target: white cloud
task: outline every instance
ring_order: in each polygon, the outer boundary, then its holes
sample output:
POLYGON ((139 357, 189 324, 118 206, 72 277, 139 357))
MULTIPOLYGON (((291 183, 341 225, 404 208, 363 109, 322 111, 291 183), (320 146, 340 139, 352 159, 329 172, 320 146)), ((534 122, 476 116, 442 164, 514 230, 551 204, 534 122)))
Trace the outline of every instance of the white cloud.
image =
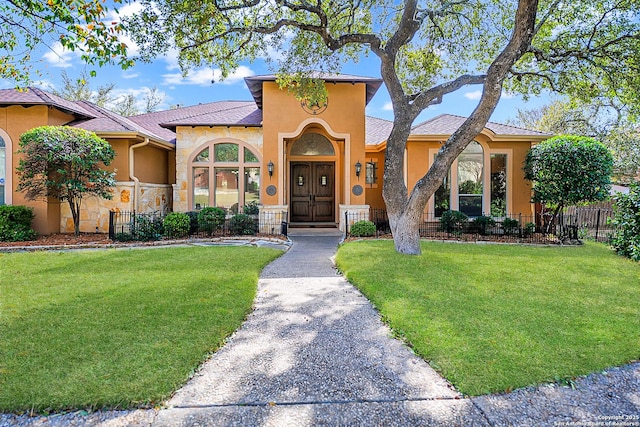
POLYGON ((56 42, 50 50, 46 52, 43 56, 46 62, 55 67, 62 68, 67 68, 72 66, 71 62, 74 56, 74 53, 64 48, 60 42, 56 42))
POLYGON ((163 74, 163 84, 168 85, 193 85, 206 86, 210 85, 214 82, 220 82, 221 84, 230 85, 237 83, 246 77, 253 76, 255 73, 248 67, 244 66, 240 66, 237 70, 222 81, 220 81, 222 73, 219 69, 202 68, 189 71, 186 77, 183 77, 181 73, 163 74))
POLYGON ((167 70, 170 71, 175 70, 179 70, 179 66, 178 59, 179 53, 178 49, 174 48, 170 48, 164 56, 163 58, 167 63, 167 70))
POLYGON ((388 101, 390 102, 385 103, 382 108, 383 111, 393 111, 393 107, 392 102, 388 101))
POLYGON ((140 73, 129 72, 125 72, 123 73, 122 74, 122 78, 125 79, 132 79, 136 78, 140 76, 140 73))
POLYGON ((512 93, 506 91, 502 91, 501 98, 504 99, 511 99, 515 98, 516 95, 512 93))
POLYGON ((465 93, 464 95, 467 99, 474 100, 478 100, 480 99, 482 95, 482 91, 480 90, 475 90, 477 91, 469 92, 465 93))
POLYGON ((118 8, 118 14, 112 9, 109 14, 110 18, 114 21, 120 21, 120 17, 128 17, 136 14, 143 10, 143 6, 141 2, 133 1, 122 6, 118 8))
MULTIPOLYGON (((145 106, 144 96, 152 89, 148 87, 139 87, 141 88, 118 89, 114 89, 111 93, 114 99, 107 107, 112 109, 114 105, 125 100, 127 96, 132 95, 136 100, 135 106, 140 112, 144 112, 145 106)), ((167 102, 169 97, 167 95, 165 91, 157 90, 157 95, 164 99, 164 100, 159 109, 168 108, 167 102)))

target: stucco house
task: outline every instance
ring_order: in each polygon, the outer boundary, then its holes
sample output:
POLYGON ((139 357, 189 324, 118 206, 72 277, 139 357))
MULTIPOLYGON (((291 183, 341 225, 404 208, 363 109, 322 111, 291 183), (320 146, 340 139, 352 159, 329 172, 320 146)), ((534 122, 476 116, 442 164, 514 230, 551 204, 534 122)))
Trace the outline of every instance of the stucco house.
MULTIPOLYGON (((107 231, 109 211, 191 211, 207 206, 219 206, 232 212, 252 201, 260 203, 260 219, 284 212, 289 224, 344 227, 344 211, 368 214, 370 208, 383 208, 382 189, 382 170, 386 140, 393 124, 389 121, 366 116, 365 108, 382 84, 380 79, 347 75, 324 75, 329 101, 323 106, 309 106, 296 100, 292 94, 279 88, 273 75, 249 77, 245 81, 254 101, 221 101, 124 118, 88 102, 71 102, 36 88, 21 93, 12 89, 0 90, 0 204, 22 204, 34 207, 36 214, 34 227, 39 233, 72 232, 73 226, 68 208, 55 200, 29 202, 18 192, 15 168, 19 161, 16 152, 20 135, 28 129, 43 125, 69 125, 93 131, 111 143, 117 154, 111 168, 116 170, 117 185, 113 200, 87 199, 83 208, 81 232, 107 231)), ((427 206, 426 212, 437 218, 446 209, 461 210, 470 216, 515 214, 532 215, 535 206, 530 203, 531 189, 522 172, 522 163, 530 147, 550 136, 543 133, 489 122, 485 128, 453 164, 449 176, 427 206)), ((452 115, 441 115, 414 126, 407 145, 404 172, 409 187, 424 174, 433 161, 441 144, 465 118, 452 115)))

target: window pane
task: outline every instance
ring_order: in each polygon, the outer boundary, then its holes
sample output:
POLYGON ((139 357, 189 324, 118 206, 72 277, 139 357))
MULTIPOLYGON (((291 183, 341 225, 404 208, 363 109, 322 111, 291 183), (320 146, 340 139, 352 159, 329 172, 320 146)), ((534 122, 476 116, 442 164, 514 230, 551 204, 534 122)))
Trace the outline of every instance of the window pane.
POLYGON ((366 165, 366 184, 375 184, 377 181, 377 162, 367 162, 366 165))
POLYGON ((335 154, 333 146, 329 140, 322 135, 314 133, 303 134, 297 141, 295 141, 291 149, 291 155, 308 156, 315 156, 322 155, 331 156, 335 154))
POLYGON ((434 213, 436 217, 441 217, 442 213, 450 209, 450 176, 447 176, 443 181, 439 188, 436 191, 434 197, 434 213))
POLYGON ((215 168, 215 206, 226 209, 233 213, 237 213, 239 197, 238 180, 238 168, 215 168))
POLYGON ((224 143, 222 144, 217 144, 214 146, 215 154, 215 162, 239 162, 239 146, 236 144, 230 144, 224 143))
POLYGON ((197 168, 193 168, 193 206, 192 208, 197 210, 209 206, 209 197, 210 193, 209 188, 209 168, 203 167, 199 167, 197 168))
POLYGON ((507 176, 506 172, 507 154, 491 154, 491 216, 501 217, 506 215, 507 176))
POLYGON ((244 168, 244 176, 245 180, 244 185, 244 205, 245 205, 252 201, 259 202, 260 188, 260 168, 244 168))
POLYGON ((459 211, 465 214, 470 217, 477 217, 483 215, 482 202, 482 195, 459 195, 459 211))
POLYGON ((196 162, 208 162, 209 160, 209 148, 206 148, 198 154, 194 160, 196 162))
POLYGON ((244 148, 244 162, 249 163, 258 163, 259 161, 256 155, 247 148, 244 148))

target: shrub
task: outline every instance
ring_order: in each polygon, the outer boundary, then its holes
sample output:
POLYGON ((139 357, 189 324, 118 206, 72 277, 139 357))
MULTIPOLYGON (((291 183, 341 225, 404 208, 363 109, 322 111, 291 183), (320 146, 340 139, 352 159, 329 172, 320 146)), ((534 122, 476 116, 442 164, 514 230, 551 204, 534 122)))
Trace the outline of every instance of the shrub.
POLYGON ((229 225, 229 229, 232 234, 237 235, 252 235, 256 233, 256 223, 254 219, 250 216, 246 214, 235 214, 231 219, 229 225))
POLYGON ((614 201, 614 216, 612 220, 612 224, 617 227, 612 236, 610 244, 615 249, 618 254, 628 257, 636 261, 640 261, 640 183, 635 183, 631 185, 629 194, 616 194, 614 201))
POLYGON ((519 221, 515 219, 507 218, 505 218, 502 222, 502 227, 506 235, 511 235, 516 233, 518 229, 519 225, 519 221))
POLYGON ((440 220, 441 224, 443 230, 449 233, 457 234, 461 234, 464 228, 468 221, 468 217, 463 213, 459 211, 453 210, 448 210, 443 212, 440 220))
POLYGON ((190 225, 189 234, 193 234, 197 232, 198 230, 198 218, 199 212, 195 211, 190 211, 185 213, 187 214, 185 215, 189 216, 190 220, 190 225))
POLYGON ((484 216, 484 215, 475 218, 472 223, 473 227, 479 234, 484 235, 488 234, 487 228, 495 226, 496 224, 495 220, 489 216, 484 216))
POLYGON ((350 235, 356 237, 370 237, 375 235, 376 231, 376 227, 374 223, 370 221, 366 220, 361 220, 354 223, 350 228, 350 235))
POLYGON ((134 235, 130 233, 124 232, 118 232, 120 233, 116 233, 113 240, 120 242, 127 242, 134 241, 135 239, 134 235))
POLYGON ((250 202, 246 204, 243 208, 243 213, 246 214, 251 215, 255 215, 259 214, 259 203, 256 201, 250 201, 250 202))
POLYGON ((135 240, 144 241, 160 240, 163 234, 163 223, 162 219, 159 215, 151 214, 136 214, 135 218, 135 222, 132 235, 135 240))
POLYGON ((191 222, 190 217, 186 213, 178 212, 172 212, 167 215, 164 219, 163 223, 164 227, 164 234, 169 238, 182 238, 188 236, 190 229, 191 222))
POLYGON ((523 230, 523 233, 525 237, 528 237, 534 234, 536 230, 536 226, 535 224, 531 222, 527 222, 523 230))
POLYGON ((31 229, 31 224, 34 217, 33 209, 25 206, 18 206, 2 205, 0 208, 0 241, 18 241, 33 240, 37 233, 31 229))
POLYGON ((220 208, 216 207, 204 207, 198 214, 198 226, 200 231, 205 231, 210 234, 219 229, 223 226, 225 220, 226 214, 224 210, 220 208))

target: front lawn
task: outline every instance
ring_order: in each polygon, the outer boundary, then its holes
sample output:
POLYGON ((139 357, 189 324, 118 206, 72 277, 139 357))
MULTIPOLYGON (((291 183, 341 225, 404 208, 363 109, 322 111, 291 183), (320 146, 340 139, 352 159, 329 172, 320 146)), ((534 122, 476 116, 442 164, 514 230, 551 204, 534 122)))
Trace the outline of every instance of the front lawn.
POLYGON ((222 344, 225 338, 238 328, 251 308, 261 269, 282 252, 276 250, 250 247, 184 247, 177 248, 0 254, 0 411, 41 411, 86 408, 123 408, 160 402, 182 385, 205 358, 222 344))
POLYGON ((505 391, 537 383, 569 380, 574 377, 640 359, 640 265, 616 255, 604 245, 591 243, 581 247, 543 247, 423 242, 422 256, 405 256, 395 253, 392 241, 365 241, 345 244, 338 250, 337 263, 348 279, 370 299, 396 333, 406 339, 415 351, 465 394, 474 395, 505 391))

